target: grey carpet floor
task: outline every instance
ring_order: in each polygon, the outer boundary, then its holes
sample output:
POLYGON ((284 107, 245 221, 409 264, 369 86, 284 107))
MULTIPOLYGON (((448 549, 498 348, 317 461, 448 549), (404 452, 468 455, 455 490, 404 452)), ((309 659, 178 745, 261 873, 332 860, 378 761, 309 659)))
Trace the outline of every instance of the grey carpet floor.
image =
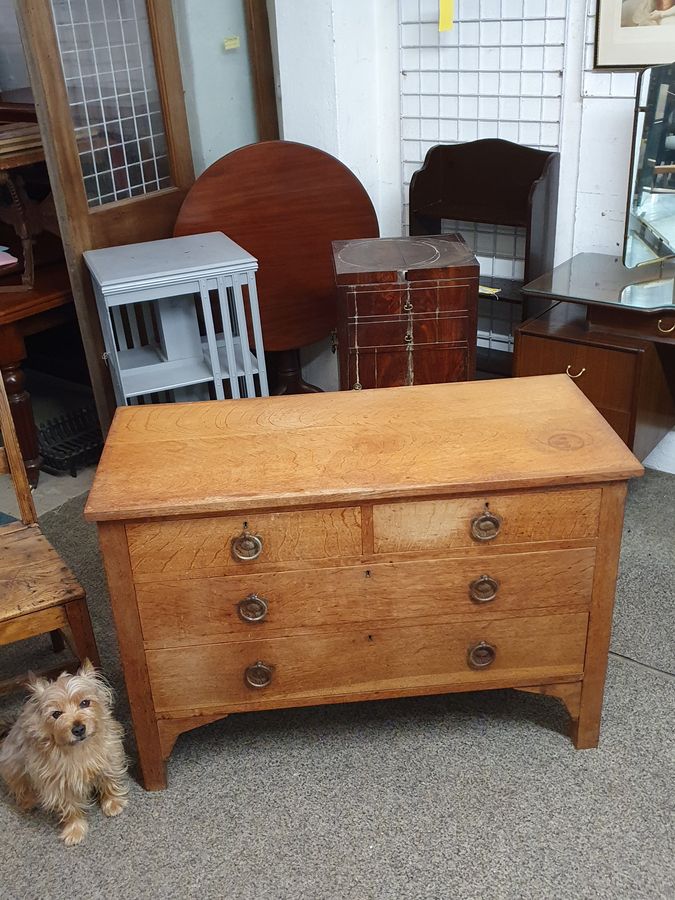
MULTIPOLYGON (((119 819, 107 820, 95 809, 86 843, 75 849, 62 848, 53 822, 39 812, 24 816, 0 797, 0 895, 8 900, 60 898, 227 898, 233 900, 417 900, 421 898, 671 898, 675 896, 674 787, 675 662, 674 595, 675 477, 652 472, 630 489, 600 749, 577 753, 565 735, 566 717, 556 700, 506 691, 403 700, 234 716, 180 737, 169 764, 169 790, 151 795, 133 783, 128 811, 119 819)), ((43 527, 86 587, 105 670, 119 694, 118 713, 128 729, 128 712, 94 532, 81 518, 82 498, 44 516, 43 527)), ((16 644, 1 656, 2 669, 12 671, 46 651, 44 639, 16 644)))

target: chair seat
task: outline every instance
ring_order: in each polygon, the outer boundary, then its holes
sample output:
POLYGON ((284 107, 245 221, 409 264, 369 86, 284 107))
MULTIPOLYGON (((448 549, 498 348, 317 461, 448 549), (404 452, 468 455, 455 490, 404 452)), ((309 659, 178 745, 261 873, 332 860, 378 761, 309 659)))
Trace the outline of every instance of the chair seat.
POLYGON ((14 618, 84 597, 84 591, 62 559, 42 534, 37 525, 25 526, 18 522, 0 527, 0 623, 14 618))

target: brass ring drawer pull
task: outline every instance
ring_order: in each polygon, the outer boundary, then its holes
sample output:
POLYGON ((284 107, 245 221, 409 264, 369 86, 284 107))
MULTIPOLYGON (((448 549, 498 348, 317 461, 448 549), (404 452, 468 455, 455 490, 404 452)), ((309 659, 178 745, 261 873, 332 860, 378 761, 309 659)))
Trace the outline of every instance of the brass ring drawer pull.
POLYGON ((663 319, 659 319, 657 323, 657 327, 660 332, 664 334, 668 334, 675 331, 675 322, 671 327, 667 328, 662 327, 663 319))
POLYGON ((269 608, 267 600, 254 593, 249 595, 238 603, 238 611, 241 618, 245 621, 251 623, 261 622, 266 618, 269 608))
POLYGON ((502 523, 501 517, 493 513, 488 512, 486 508, 486 511, 471 521, 471 534, 474 539, 480 541, 488 541, 496 538, 499 533, 502 523))
POLYGON ((257 559, 263 551, 263 543, 261 538, 246 531, 245 530, 242 534, 232 540, 232 553, 235 558, 241 561, 251 561, 257 559))
POLYGON ((496 656, 496 647, 484 641, 483 640, 469 649, 467 659, 469 666, 474 669, 483 669, 488 667, 494 663, 496 656))
POLYGON ((245 671, 245 681, 248 686, 255 689, 259 689, 268 687, 272 680, 272 667, 259 660, 254 664, 249 666, 245 671))
POLYGON ((572 374, 570 370, 571 366, 569 364, 566 368, 566 373, 569 377, 573 379, 577 379, 585 373, 586 369, 583 366, 577 374, 572 374))
POLYGON ((499 584, 497 580, 487 575, 483 575, 470 583, 469 588, 469 596, 472 601, 479 604, 490 602, 494 600, 497 594, 499 584))

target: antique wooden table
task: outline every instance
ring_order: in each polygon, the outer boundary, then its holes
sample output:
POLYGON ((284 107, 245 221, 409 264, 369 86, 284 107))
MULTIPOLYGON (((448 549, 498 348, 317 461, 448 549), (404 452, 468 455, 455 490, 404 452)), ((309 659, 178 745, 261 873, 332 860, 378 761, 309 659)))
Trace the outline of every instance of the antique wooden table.
POLYGON ((598 739, 627 478, 642 474, 642 467, 584 395, 565 375, 258 399, 118 408, 84 515, 98 526, 145 787, 154 790, 166 786, 166 761, 180 733, 236 712, 415 695, 510 687, 559 697, 569 710, 576 747, 594 747, 598 739))

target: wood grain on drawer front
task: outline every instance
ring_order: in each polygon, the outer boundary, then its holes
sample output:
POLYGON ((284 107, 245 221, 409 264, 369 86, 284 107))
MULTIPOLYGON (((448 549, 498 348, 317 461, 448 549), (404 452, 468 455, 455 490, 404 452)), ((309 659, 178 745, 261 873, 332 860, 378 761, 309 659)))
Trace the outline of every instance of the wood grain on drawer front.
POLYGON ((127 525, 129 551, 135 580, 162 578, 194 578, 202 576, 249 573, 269 568, 269 564, 299 560, 306 561, 360 557, 362 550, 360 507, 345 508, 203 518, 127 525), (231 543, 246 528, 263 540, 263 551, 256 560, 239 561, 233 557, 231 543))
POLYGON ((440 621, 522 615, 524 610, 556 608, 587 609, 590 603, 595 556, 593 548, 452 559, 411 561, 304 571, 140 583, 135 587, 145 646, 158 648, 227 640, 255 640, 272 635, 359 622, 381 623, 393 620, 440 621), (269 609, 263 621, 253 623, 242 620, 237 605, 253 592, 266 601, 269 609), (478 603, 470 598, 470 584, 485 574, 498 583, 494 600, 478 603))
POLYGON ((188 710, 205 711, 216 708, 225 712, 310 701, 319 703, 332 697, 361 698, 382 693, 431 693, 455 686, 473 686, 477 689, 504 684, 542 684, 548 679, 571 679, 582 675, 588 615, 584 611, 567 614, 419 626, 361 628, 341 633, 319 633, 251 642, 222 643, 168 650, 147 650, 146 656, 155 707, 159 714, 188 710), (496 647, 496 659, 487 669, 473 670, 467 660, 469 649, 484 640, 496 647), (245 681, 245 670, 259 660, 273 668, 272 682, 267 688, 250 688, 245 681))
POLYGON ((409 502, 375 505, 373 509, 374 547, 376 553, 427 551, 482 545, 488 547, 526 542, 539 542, 593 538, 597 536, 601 493, 600 489, 558 491, 513 495, 500 495, 448 500, 409 502), (503 518, 497 537, 485 542, 477 541, 471 534, 471 521, 484 512, 487 502, 490 512, 503 518))

